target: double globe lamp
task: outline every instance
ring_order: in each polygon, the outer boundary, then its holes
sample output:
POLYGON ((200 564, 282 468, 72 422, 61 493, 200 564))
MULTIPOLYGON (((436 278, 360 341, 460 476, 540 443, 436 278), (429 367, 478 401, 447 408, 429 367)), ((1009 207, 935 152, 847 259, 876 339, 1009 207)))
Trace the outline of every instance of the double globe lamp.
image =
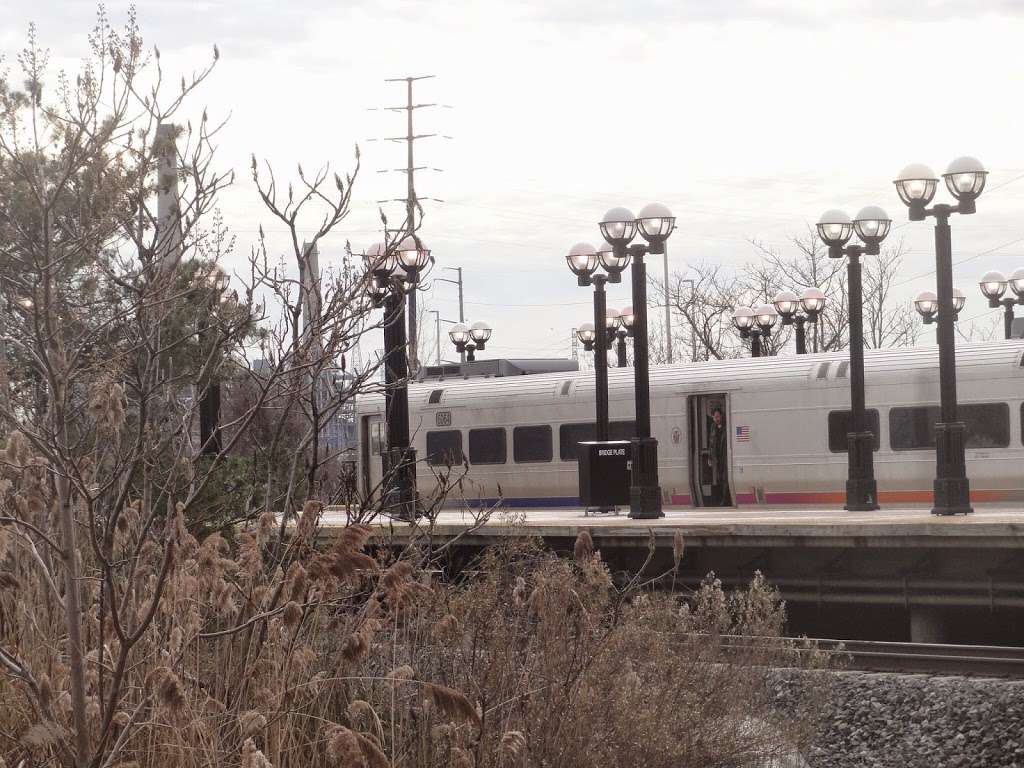
POLYGON ((1024 267, 1015 271, 1008 280, 1002 273, 995 271, 988 272, 981 278, 980 287, 991 308, 1004 307, 1004 339, 1011 339, 1013 334, 1014 306, 1018 304, 1024 305, 1024 267), (1004 296, 1009 288, 1012 295, 1004 296))
POLYGON ((595 284, 594 337, 596 382, 597 430, 600 439, 607 439, 607 361, 606 357, 608 325, 603 286, 604 282, 620 282, 622 271, 631 263, 634 351, 634 392, 637 433, 631 444, 630 518, 661 518, 661 491, 658 478, 657 443, 651 436, 647 320, 646 272, 644 257, 648 254, 664 254, 666 241, 675 227, 675 218, 667 207, 657 202, 644 207, 636 216, 626 208, 616 207, 606 213, 598 225, 606 244, 596 249, 582 242, 572 248, 566 259, 580 286, 595 284), (604 268, 607 276, 597 275, 598 263, 604 268), (647 244, 633 242, 638 232, 647 244))
MULTIPOLYGON (((952 251, 949 218, 952 213, 967 215, 976 213, 976 201, 986 187, 987 171, 975 157, 960 157, 951 163, 942 177, 949 193, 956 200, 955 204, 940 203, 928 207, 938 190, 938 177, 927 165, 915 164, 905 167, 894 181, 898 195, 907 206, 909 221, 922 221, 929 217, 935 218, 935 245, 937 288, 933 316, 937 326, 939 355, 940 420, 935 426, 936 450, 936 471, 933 514, 944 515, 972 513, 965 457, 965 424, 959 420, 956 387, 954 322, 956 318, 958 298, 952 284, 952 251)), ((926 300, 923 308, 929 308, 926 300)))
POLYGON ((868 429, 865 401, 862 273, 860 259, 862 255, 879 255, 881 244, 890 231, 891 220, 882 208, 875 206, 866 206, 852 220, 843 211, 832 209, 822 215, 816 227, 819 237, 827 247, 829 258, 847 258, 847 268, 849 300, 850 364, 849 370, 851 399, 850 427, 847 436, 848 460, 848 477, 846 485, 846 509, 853 511, 866 511, 878 509, 877 485, 873 469, 874 434, 868 429), (855 232, 861 243, 848 244, 855 232))
POLYGON ((778 313, 772 305, 764 304, 755 309, 750 307, 738 307, 733 311, 732 320, 742 339, 751 339, 751 357, 757 357, 763 356, 766 350, 762 340, 766 341, 770 338, 772 330, 778 320, 778 313))
POLYGON ((491 339, 492 329, 486 322, 478 321, 469 326, 463 323, 455 323, 449 331, 449 336, 456 349, 460 354, 466 352, 466 362, 475 362, 475 351, 484 351, 486 343, 491 339))
POLYGON ((387 482, 384 490, 385 504, 392 516, 408 520, 414 519, 417 513, 415 480, 416 454, 410 443, 408 392, 409 361, 405 321, 405 296, 415 290, 421 271, 430 263, 430 252, 417 235, 407 235, 395 246, 380 242, 374 244, 362 254, 367 274, 365 292, 374 306, 384 307, 385 405, 388 450, 383 458, 383 475, 387 482))

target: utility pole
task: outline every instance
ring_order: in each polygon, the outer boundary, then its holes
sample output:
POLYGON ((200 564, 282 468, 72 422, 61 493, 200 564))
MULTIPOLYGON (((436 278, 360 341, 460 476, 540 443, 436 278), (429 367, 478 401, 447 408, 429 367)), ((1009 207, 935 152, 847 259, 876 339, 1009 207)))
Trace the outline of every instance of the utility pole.
POLYGON ((665 322, 666 346, 667 363, 672 365, 673 361, 672 339, 671 332, 671 310, 669 296, 669 269, 668 264, 667 243, 663 255, 664 277, 665 322))
MULTIPOLYGON (((388 111, 406 112, 406 136, 387 137, 385 141, 406 142, 407 163, 405 168, 391 169, 407 174, 407 188, 405 197, 383 202, 404 202, 406 209, 406 219, 402 230, 399 234, 399 241, 405 236, 415 234, 422 219, 417 223, 417 213, 422 211, 415 187, 415 170, 425 170, 427 166, 416 166, 414 159, 414 144, 416 140, 437 136, 437 134, 415 134, 414 129, 414 110, 438 105, 431 103, 413 103, 413 85, 415 81, 433 78, 435 74, 386 79, 385 82, 402 82, 406 84, 406 105, 396 107, 386 107, 388 111)), ((417 288, 414 284, 408 294, 408 330, 407 339, 410 371, 414 376, 419 367, 417 348, 418 337, 417 288)), ((429 198, 439 202, 444 202, 435 198, 429 198)))
MULTIPOLYGON (((445 278, 434 278, 435 281, 448 282, 457 285, 458 289, 459 313, 459 323, 465 323, 464 308, 464 298, 462 267, 445 267, 445 269, 457 272, 458 276, 457 280, 453 280, 445 278)), ((465 351, 460 351, 460 362, 466 362, 466 355, 465 351)))
POLYGON ((441 320, 439 311, 435 310, 428 310, 428 312, 435 315, 436 336, 435 340, 436 352, 436 365, 440 366, 441 362, 440 341, 440 328, 441 320))

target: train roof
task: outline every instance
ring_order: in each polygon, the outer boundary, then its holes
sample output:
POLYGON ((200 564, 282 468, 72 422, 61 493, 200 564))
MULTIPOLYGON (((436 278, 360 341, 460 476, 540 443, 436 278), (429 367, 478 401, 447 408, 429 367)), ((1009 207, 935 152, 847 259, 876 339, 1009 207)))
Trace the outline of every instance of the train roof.
MULTIPOLYGON (((848 351, 755 358, 735 358, 692 363, 652 366, 650 370, 651 394, 681 386, 698 391, 728 390, 755 385, 760 388, 793 387, 804 381, 809 386, 845 386, 848 381, 848 351)), ((463 406, 477 407, 514 398, 517 404, 548 403, 569 395, 593 396, 594 371, 570 371, 522 376, 454 378, 409 384, 409 399, 411 408, 463 406)), ((1015 369, 1024 378, 1024 340, 961 344, 957 349, 958 377, 965 379, 986 378, 1001 370, 1005 373, 1015 369)), ((865 378, 897 374, 910 380, 926 377, 937 378, 938 346, 865 350, 865 378)), ((631 396, 633 389, 633 368, 608 368, 609 397, 631 396)), ((383 407, 384 395, 375 393, 358 397, 357 411, 380 411, 383 407)))

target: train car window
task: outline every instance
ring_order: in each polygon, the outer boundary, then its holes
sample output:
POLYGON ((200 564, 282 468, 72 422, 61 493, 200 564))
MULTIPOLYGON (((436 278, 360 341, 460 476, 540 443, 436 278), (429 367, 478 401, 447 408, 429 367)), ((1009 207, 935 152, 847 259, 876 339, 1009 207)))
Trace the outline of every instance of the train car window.
POLYGON ((1024 402, 1021 406, 1020 413, 1021 418, 1020 421, 1021 425, 1021 429, 1022 443, 1024 443, 1024 402))
POLYGON ((1004 403, 962 405, 958 408, 960 418, 966 422, 966 448, 1004 448, 1010 445, 1009 406, 1004 403))
POLYGON ((552 428, 548 425, 515 427, 513 431, 513 448, 514 460, 516 463, 551 462, 553 457, 552 440, 552 428))
POLYGON ((434 466, 445 465, 457 465, 463 463, 462 442, 462 433, 458 430, 445 430, 443 431, 429 431, 426 435, 426 444, 427 460, 429 464, 434 466))
MULTIPOLYGON (((577 443, 596 440, 596 427, 594 423, 580 423, 578 424, 563 424, 559 428, 560 457, 562 461, 576 461, 578 454, 577 443)), ((636 421, 611 421, 609 425, 609 440, 629 440, 636 436, 636 421)))
POLYGON ((609 440, 630 440, 636 436, 636 421, 612 421, 609 425, 609 440))
POLYGON ((386 444, 383 433, 383 422, 378 421, 371 424, 371 453, 374 455, 383 455, 386 444))
MULTIPOLYGON (((1005 447, 1009 446, 1009 406, 1004 403, 959 405, 958 416, 966 424, 965 444, 967 448, 982 448, 1005 447)), ((937 405, 908 408, 894 408, 890 410, 890 443, 894 451, 931 449, 935 447, 935 424, 940 418, 940 409, 937 405)))
POLYGON ((596 428, 594 423, 582 423, 580 424, 563 424, 559 428, 560 457, 562 461, 576 461, 578 454, 578 442, 592 441, 596 439, 596 428))
POLYGON ((487 429, 473 429, 469 431, 469 459, 471 464, 504 464, 507 460, 506 430, 502 428, 489 428, 487 429))
MULTIPOLYGON (((834 453, 846 453, 848 449, 848 440, 847 435, 850 430, 850 423, 851 413, 848 409, 844 411, 833 411, 828 413, 828 436, 829 450, 834 453)), ((876 451, 880 448, 880 425, 879 412, 875 409, 867 409, 866 413, 868 428, 874 435, 874 447, 876 451)))

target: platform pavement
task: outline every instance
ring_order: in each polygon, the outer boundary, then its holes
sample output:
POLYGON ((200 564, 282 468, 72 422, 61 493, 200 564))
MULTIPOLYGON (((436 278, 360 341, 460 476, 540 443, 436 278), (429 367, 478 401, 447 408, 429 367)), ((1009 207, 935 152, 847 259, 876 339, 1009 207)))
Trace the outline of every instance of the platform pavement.
MULTIPOLYGON (((671 538, 680 529, 690 545, 728 546, 740 543, 757 546, 931 547, 1011 548, 1024 546, 1024 508, 979 505, 972 515, 944 517, 932 515, 927 507, 886 509, 870 512, 850 512, 840 509, 748 508, 670 508, 662 519, 630 520, 625 509, 619 514, 585 515, 583 508, 497 510, 487 522, 467 534, 475 519, 469 511, 448 510, 440 513, 429 533, 438 540, 462 536, 465 542, 482 544, 510 536, 534 535, 546 538, 573 538, 586 529, 595 539, 612 540, 621 545, 645 546, 652 530, 658 539, 671 538)), ((322 521, 327 536, 331 528, 344 523, 344 511, 326 509, 322 521)), ((385 519, 379 522, 401 540, 413 531, 407 523, 385 519)), ((421 520, 418 527, 426 531, 427 525, 421 520)))

